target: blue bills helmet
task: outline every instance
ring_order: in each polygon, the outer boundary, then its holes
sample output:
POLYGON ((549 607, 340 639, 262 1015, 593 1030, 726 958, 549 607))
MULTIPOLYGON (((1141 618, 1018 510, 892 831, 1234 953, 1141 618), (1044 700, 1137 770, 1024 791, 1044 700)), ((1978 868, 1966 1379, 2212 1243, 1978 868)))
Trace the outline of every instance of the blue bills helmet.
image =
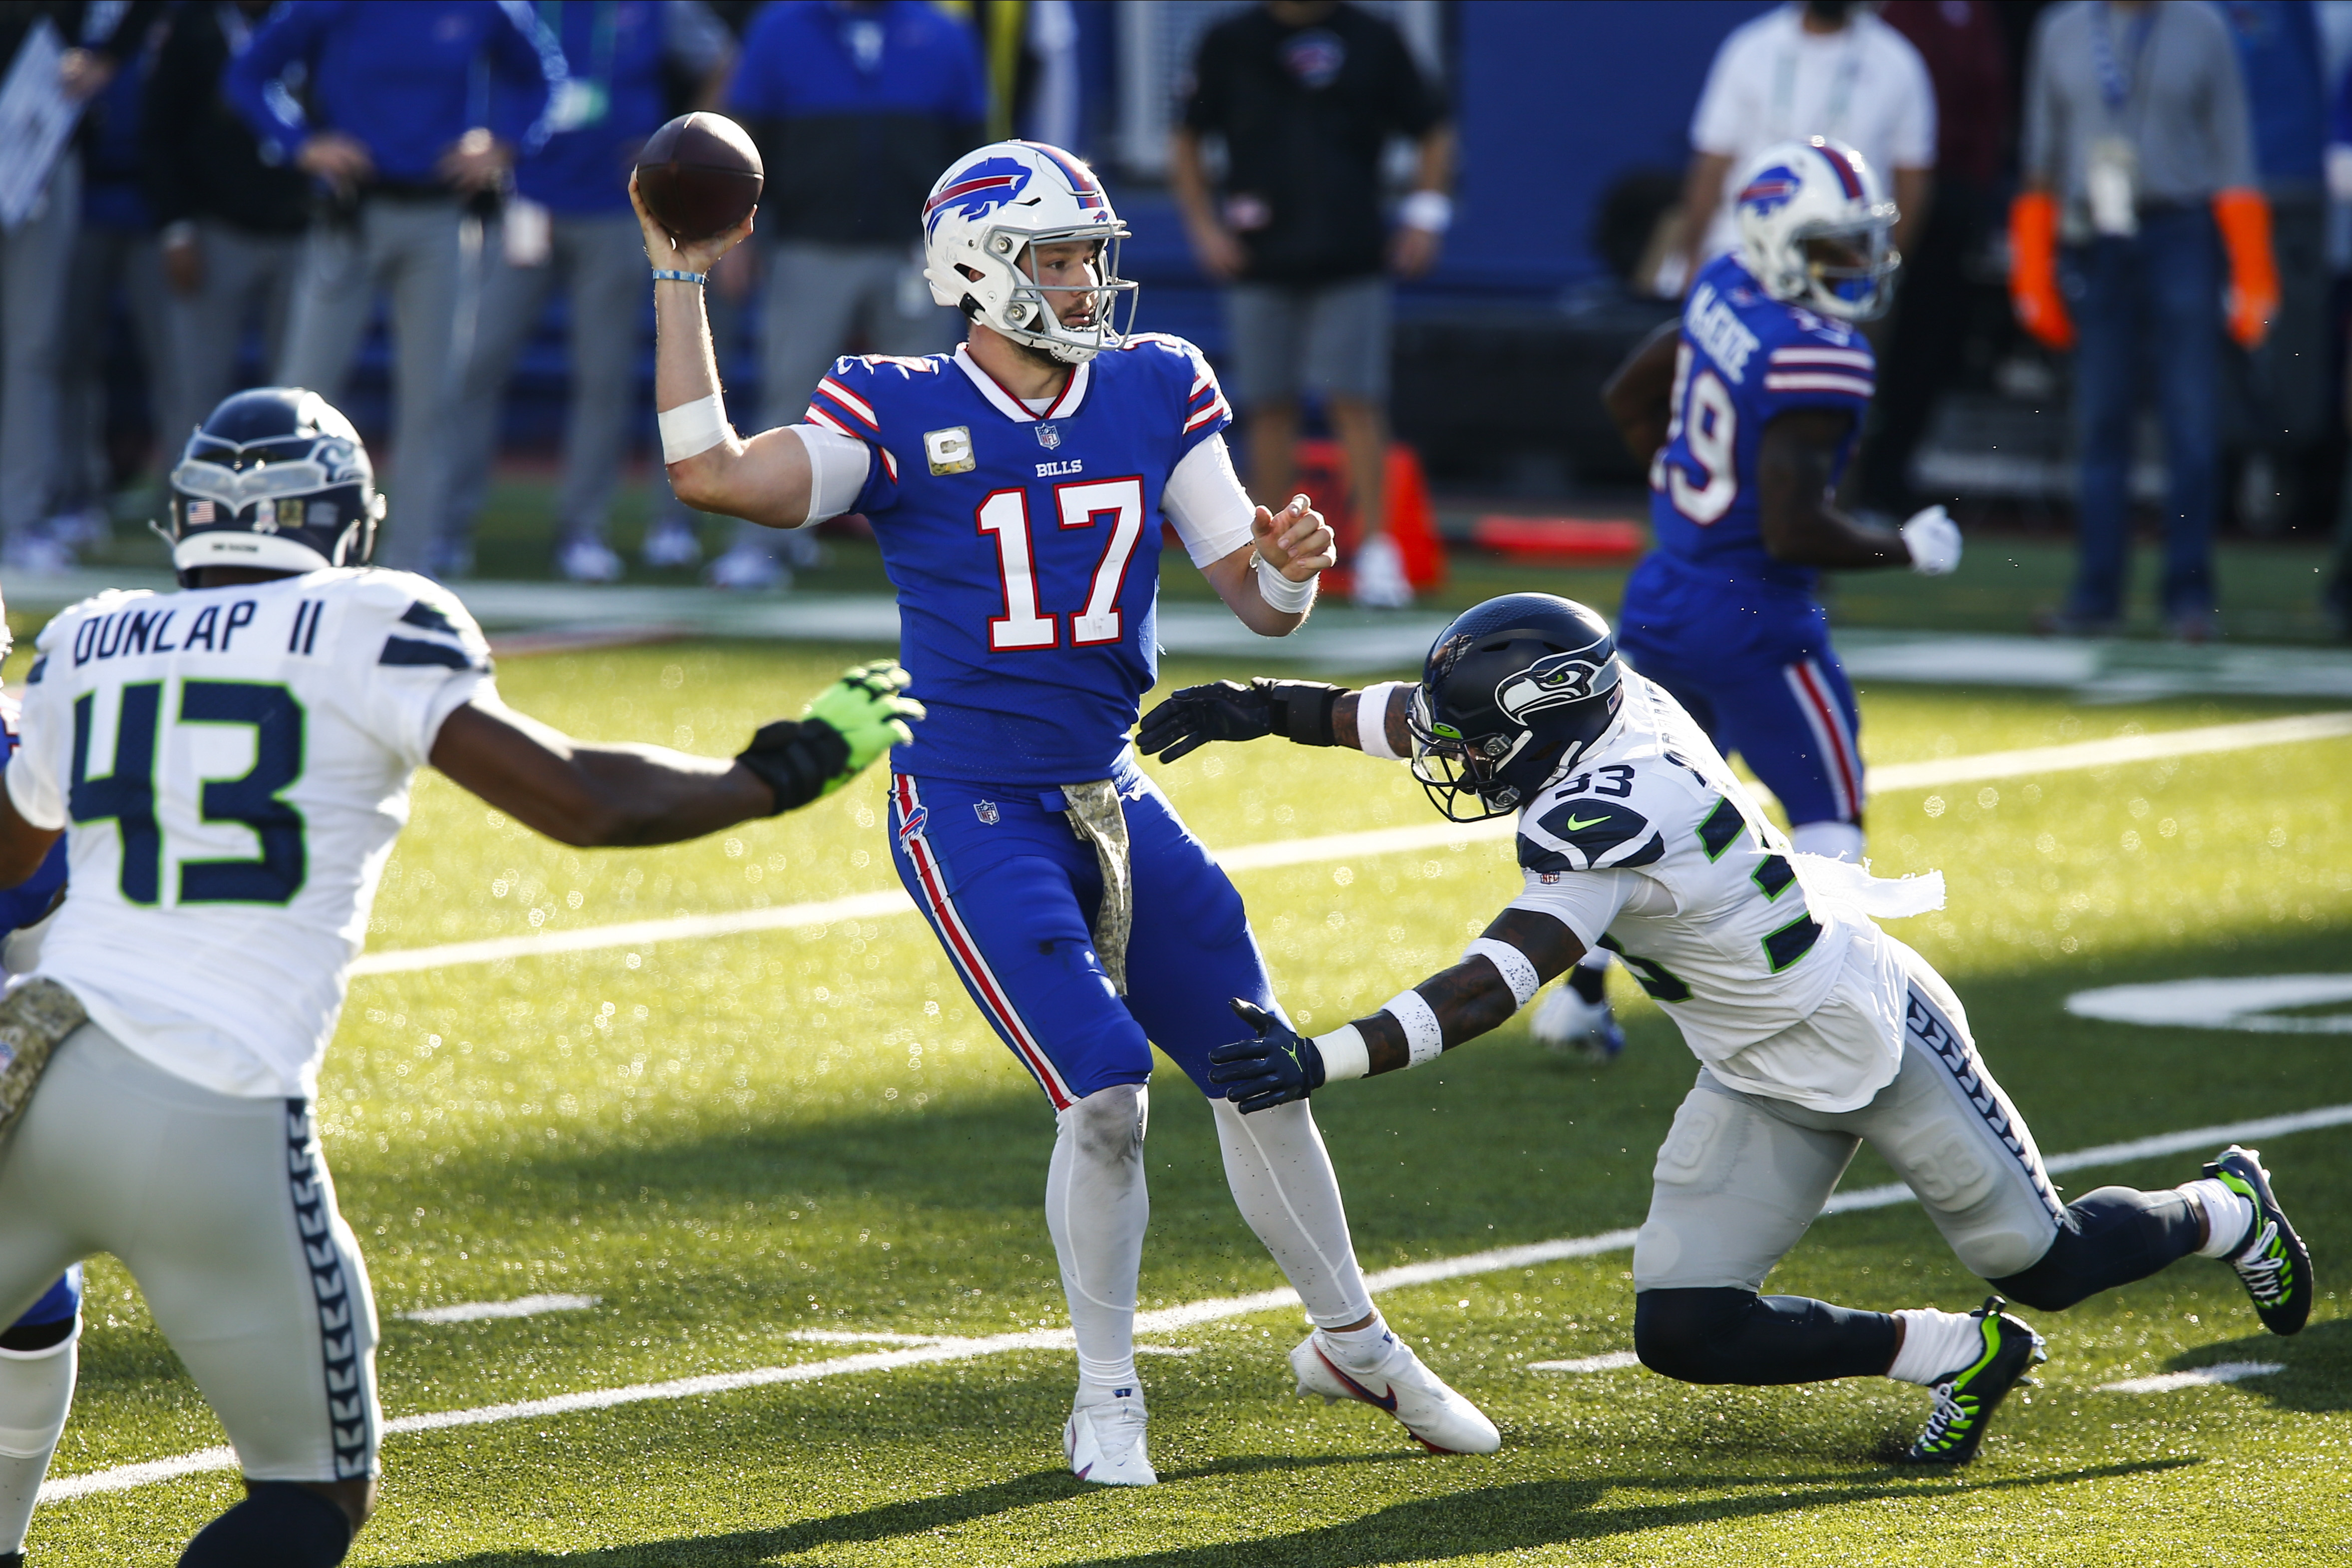
POLYGON ((174 565, 185 584, 204 567, 239 566, 298 572, 366 563, 386 508, 363 444, 349 420, 321 396, 303 388, 271 387, 236 392, 219 403, 192 434, 170 476, 169 525, 156 528, 172 546, 174 565))
POLYGON ((1547 593, 1515 593, 1486 601, 1458 616, 1433 643, 1409 710, 1415 776, 1438 809, 1456 822, 1480 821, 1511 812, 1572 764, 1612 725, 1623 697, 1614 632, 1601 616, 1579 603, 1547 593))

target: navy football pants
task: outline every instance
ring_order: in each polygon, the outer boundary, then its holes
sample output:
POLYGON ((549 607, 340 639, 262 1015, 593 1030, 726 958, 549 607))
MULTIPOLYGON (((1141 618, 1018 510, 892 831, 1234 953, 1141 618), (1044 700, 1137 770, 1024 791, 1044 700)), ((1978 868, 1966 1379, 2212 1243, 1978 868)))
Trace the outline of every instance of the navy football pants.
POLYGON ((1247 1033, 1227 1004, 1237 997, 1280 1014, 1237 891, 1129 754, 1118 770, 1130 845, 1133 920, 1126 959, 1129 996, 1118 997, 1093 948, 1092 924, 1102 894, 1096 852, 1062 815, 1059 792, 893 776, 891 818, 893 862, 982 1014, 1038 1081, 1056 1110, 1102 1088, 1149 1080, 1155 1043, 1212 1099, 1222 1095, 1206 1082, 1208 1051, 1247 1033))
POLYGON ((1643 674, 1664 687, 1691 715, 1726 757, 1737 754, 1780 800, 1792 827, 1820 822, 1860 822, 1864 803, 1864 769, 1858 748, 1859 715, 1853 694, 1829 640, 1826 615, 1806 595, 1748 585, 1700 588, 1680 567, 1652 557, 1629 580, 1618 629, 1620 647, 1643 674))

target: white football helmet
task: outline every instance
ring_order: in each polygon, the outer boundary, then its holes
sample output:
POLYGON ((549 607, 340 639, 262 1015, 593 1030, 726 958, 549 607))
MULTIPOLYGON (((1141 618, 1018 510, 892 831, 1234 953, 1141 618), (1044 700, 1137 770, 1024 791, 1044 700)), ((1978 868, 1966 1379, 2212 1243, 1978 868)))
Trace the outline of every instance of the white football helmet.
POLYGON ((1775 144, 1754 156, 1739 173, 1733 198, 1740 258, 1769 298, 1807 306, 1825 316, 1850 320, 1874 319, 1892 303, 1891 280, 1901 261, 1889 242, 1898 211, 1860 154, 1845 143, 1817 137, 1775 144), (1857 259, 1845 264, 1809 252, 1808 241, 1841 241, 1857 259))
POLYGON ((1045 143, 1014 140, 985 145, 958 160, 935 183, 924 208, 925 273, 934 298, 1013 340, 1074 365, 1122 344, 1126 334, 1112 324, 1113 308, 1125 295, 1132 321, 1135 283, 1117 276, 1118 246, 1129 231, 1118 217, 1097 176, 1082 160, 1045 143), (1030 246, 1071 241, 1096 241, 1091 313, 1076 327, 1065 325, 1026 262, 1030 246))

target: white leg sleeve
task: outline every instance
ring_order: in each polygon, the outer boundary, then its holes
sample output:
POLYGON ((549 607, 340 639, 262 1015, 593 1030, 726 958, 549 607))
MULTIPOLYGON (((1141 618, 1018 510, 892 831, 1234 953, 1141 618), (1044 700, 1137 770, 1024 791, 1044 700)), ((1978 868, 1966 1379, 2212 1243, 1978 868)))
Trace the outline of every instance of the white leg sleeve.
POLYGON ((1213 1101, 1230 1187, 1239 1210, 1299 1294, 1311 1319, 1320 1327, 1336 1328, 1358 1322, 1374 1311, 1356 1260, 1336 1176, 1307 1102, 1296 1102, 1245 1116, 1227 1100, 1213 1101))
POLYGON ((0 1555, 21 1552, 45 1473, 68 1416, 76 1381, 79 1324, 71 1337, 56 1345, 31 1354, 0 1350, 0 1555))
POLYGON ((1142 1085, 1118 1085, 1087 1095, 1060 1113, 1046 1187, 1047 1218, 1060 1268, 1077 1348, 1081 1397, 1137 1385, 1132 1333, 1149 1203, 1142 1154, 1149 1094, 1142 1085))

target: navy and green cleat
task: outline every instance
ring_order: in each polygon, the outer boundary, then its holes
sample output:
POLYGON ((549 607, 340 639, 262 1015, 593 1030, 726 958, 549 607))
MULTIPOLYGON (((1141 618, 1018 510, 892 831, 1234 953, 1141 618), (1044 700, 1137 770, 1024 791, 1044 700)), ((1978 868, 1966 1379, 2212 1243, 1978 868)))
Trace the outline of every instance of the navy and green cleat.
POLYGON ((1981 1349, 1976 1360, 1941 1378, 1932 1386, 1934 1407, 1926 1427, 1902 1458, 1906 1464, 1955 1466, 1969 1462, 1977 1454, 1993 1414, 2032 1364, 2047 1359, 2042 1338, 2023 1322, 2005 1312, 2002 1298, 1994 1295, 1973 1315, 1980 1322, 1981 1349))
POLYGON ((2255 1210, 2254 1224, 2244 1247, 2227 1259, 2251 1296, 2263 1324, 2273 1333, 2290 1336, 2304 1328, 2315 1297, 2310 1253, 2276 1202, 2257 1151, 2232 1145, 2201 1171, 2248 1199, 2255 1210))

